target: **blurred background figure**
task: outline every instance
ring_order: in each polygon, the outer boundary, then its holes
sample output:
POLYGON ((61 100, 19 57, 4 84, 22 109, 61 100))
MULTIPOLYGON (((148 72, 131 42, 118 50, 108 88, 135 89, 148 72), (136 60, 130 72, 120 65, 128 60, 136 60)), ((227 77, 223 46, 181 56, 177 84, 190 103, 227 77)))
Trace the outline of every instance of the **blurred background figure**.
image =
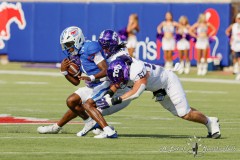
POLYGON ((0 64, 5 65, 9 63, 8 56, 7 54, 0 54, 0 64))
MULTIPOLYGON (((230 44, 232 52, 231 51, 232 55, 233 71, 234 75, 235 74, 239 73, 240 61, 240 13, 238 13, 235 19, 235 23, 231 24, 226 30, 225 32, 228 37, 230 37, 230 44)), ((240 80, 240 76, 237 76, 236 79, 239 77, 239 81, 240 80)))
POLYGON ((134 55, 134 52, 137 44, 137 40, 136 33, 140 31, 138 19, 138 15, 136 14, 131 14, 129 17, 129 19, 126 31, 127 31, 128 36, 127 39, 127 45, 126 45, 128 49, 128 51, 131 57, 135 56, 134 55))
POLYGON ((180 74, 182 74, 184 72, 185 74, 189 74, 190 70, 191 63, 190 65, 189 55, 190 43, 189 41, 190 39, 189 31, 190 27, 188 20, 189 19, 185 16, 181 16, 179 19, 179 22, 176 33, 177 46, 178 54, 179 52, 179 57, 181 68, 178 72, 180 74), (184 56, 185 58, 185 63, 184 60, 184 56))
POLYGON ((189 32, 192 36, 196 38, 196 42, 195 47, 197 51, 197 75, 206 75, 207 73, 208 68, 207 57, 208 56, 207 53, 209 45, 209 38, 213 36, 216 31, 216 29, 213 25, 208 22, 207 23, 206 15, 204 14, 200 14, 198 18, 198 21, 190 28, 189 32), (208 35, 208 29, 212 30, 211 31, 208 35))
POLYGON ((174 35, 175 29, 177 26, 177 22, 173 21, 173 17, 171 12, 167 12, 165 15, 165 21, 161 22, 158 26, 157 29, 157 33, 161 35, 162 34, 163 34, 162 43, 162 49, 164 53, 165 59, 165 68, 167 69, 171 69, 173 65, 173 61, 172 57, 173 51, 175 48, 175 42, 174 35))

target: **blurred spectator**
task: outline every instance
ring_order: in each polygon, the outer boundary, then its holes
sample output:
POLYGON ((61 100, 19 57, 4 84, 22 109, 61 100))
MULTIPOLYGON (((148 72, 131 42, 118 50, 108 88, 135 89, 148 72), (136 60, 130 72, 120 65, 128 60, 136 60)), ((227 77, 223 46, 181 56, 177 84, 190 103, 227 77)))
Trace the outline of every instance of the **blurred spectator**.
POLYGON ((178 72, 180 74, 184 73, 187 74, 190 72, 190 66, 191 66, 189 58, 189 54, 190 44, 189 40, 190 40, 189 32, 190 26, 188 20, 189 19, 185 16, 181 16, 179 19, 179 22, 176 33, 177 47, 179 55, 179 57, 181 68, 178 72), (184 61, 184 56, 185 58, 185 64, 184 61))
POLYGON ((139 29, 138 15, 136 14, 131 14, 129 17, 128 25, 127 26, 126 30, 128 35, 127 40, 127 45, 126 45, 128 49, 128 51, 131 57, 135 56, 134 55, 135 49, 137 44, 137 40, 136 33, 139 32, 140 28, 139 29))
MULTIPOLYGON (((239 73, 240 61, 240 13, 238 13, 235 20, 235 23, 231 24, 226 30, 225 32, 228 37, 230 37, 230 42, 232 53, 233 70, 234 75, 235 74, 239 73)), ((239 78, 240 80, 240 77, 239 78)))
POLYGON ((5 65, 9 63, 8 56, 7 54, 0 54, 0 64, 5 65))
POLYGON ((173 65, 173 61, 172 57, 173 51, 175 48, 175 42, 174 35, 175 29, 177 26, 177 22, 173 21, 173 17, 170 11, 165 14, 165 21, 161 22, 158 26, 157 28, 157 32, 159 35, 163 34, 162 43, 162 50, 164 51, 165 59, 165 68, 167 69, 171 69, 173 65))
POLYGON ((195 47, 196 47, 197 51, 197 66, 198 72, 197 70, 197 75, 206 75, 207 73, 208 68, 207 57, 207 52, 209 45, 209 38, 213 36, 215 34, 216 30, 216 28, 206 20, 206 15, 204 14, 200 14, 198 18, 198 21, 190 28, 189 33, 194 37, 197 39, 195 47), (211 31, 208 35, 208 29, 212 30, 211 31))

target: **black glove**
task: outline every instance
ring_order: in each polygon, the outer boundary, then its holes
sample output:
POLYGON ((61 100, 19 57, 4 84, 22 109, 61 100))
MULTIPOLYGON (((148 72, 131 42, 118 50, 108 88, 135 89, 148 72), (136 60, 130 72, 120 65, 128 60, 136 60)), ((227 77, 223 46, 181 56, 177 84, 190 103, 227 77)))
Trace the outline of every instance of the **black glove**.
POLYGON ((165 96, 166 96, 166 92, 165 89, 160 89, 154 92, 153 93, 153 98, 156 97, 156 98, 155 102, 162 101, 163 101, 165 96))

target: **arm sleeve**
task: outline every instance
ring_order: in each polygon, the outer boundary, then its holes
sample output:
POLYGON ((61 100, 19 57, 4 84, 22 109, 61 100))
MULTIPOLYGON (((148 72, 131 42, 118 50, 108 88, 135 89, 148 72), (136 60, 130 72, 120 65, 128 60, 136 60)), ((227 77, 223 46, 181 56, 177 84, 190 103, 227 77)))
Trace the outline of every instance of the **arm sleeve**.
POLYGON ((94 62, 96 65, 100 63, 100 62, 104 60, 104 58, 101 53, 102 52, 99 52, 95 54, 94 58, 94 62))
POLYGON ((137 98, 144 92, 146 87, 145 84, 141 84, 141 85, 137 91, 136 93, 125 99, 123 101, 129 100, 133 100, 137 98))

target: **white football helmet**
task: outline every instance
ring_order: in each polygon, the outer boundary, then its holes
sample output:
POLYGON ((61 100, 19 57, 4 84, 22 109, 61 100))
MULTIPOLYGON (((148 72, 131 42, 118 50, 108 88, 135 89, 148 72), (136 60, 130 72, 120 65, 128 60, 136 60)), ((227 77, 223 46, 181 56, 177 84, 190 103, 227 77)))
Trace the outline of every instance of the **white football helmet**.
POLYGON ((64 51, 68 51, 70 48, 74 47, 75 51, 74 55, 75 54, 78 53, 79 49, 81 49, 82 46, 85 40, 84 36, 81 29, 80 28, 75 26, 73 26, 66 28, 61 34, 60 39, 60 43, 62 47, 63 52, 64 51))

